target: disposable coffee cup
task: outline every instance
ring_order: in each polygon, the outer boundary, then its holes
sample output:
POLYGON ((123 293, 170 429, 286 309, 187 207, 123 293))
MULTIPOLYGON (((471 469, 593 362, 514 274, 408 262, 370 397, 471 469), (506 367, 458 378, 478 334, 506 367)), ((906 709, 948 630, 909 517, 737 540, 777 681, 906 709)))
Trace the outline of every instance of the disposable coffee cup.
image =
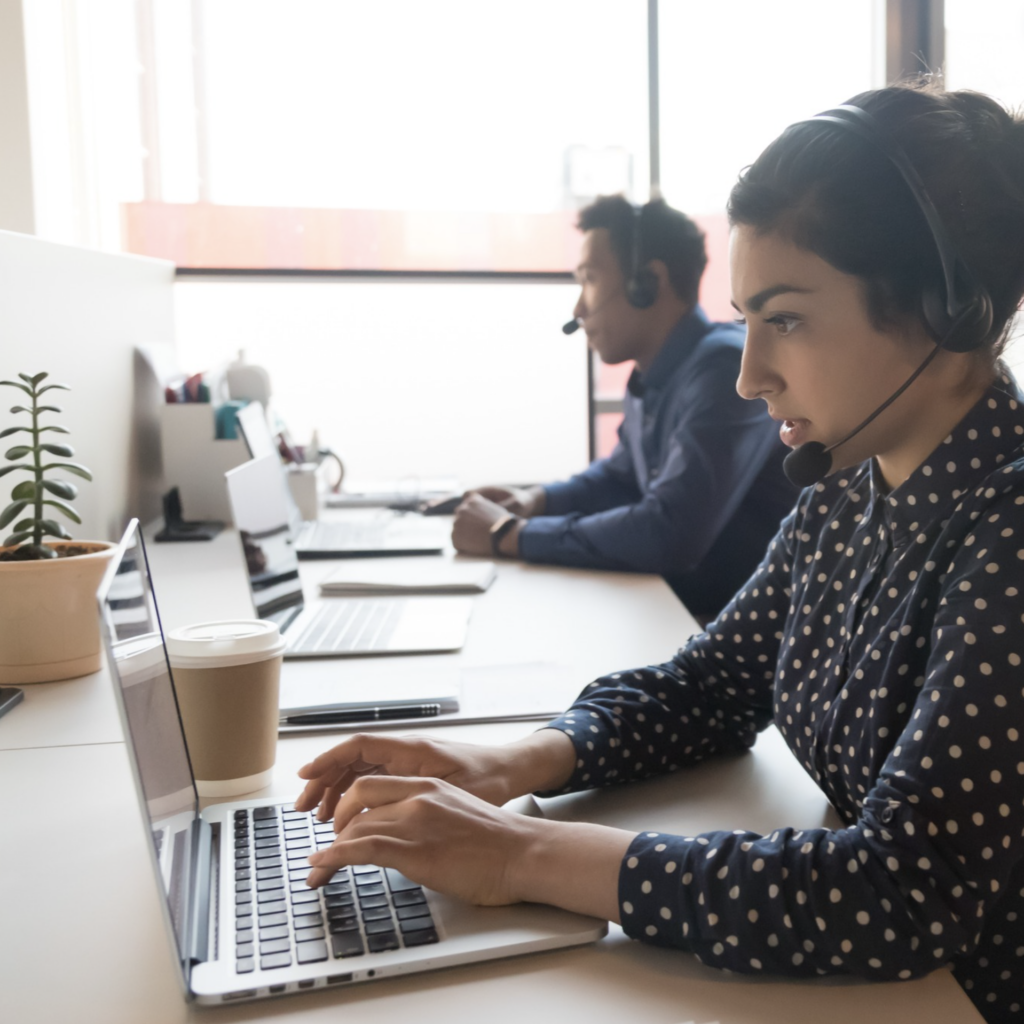
POLYGON ((285 645, 276 624, 262 620, 235 620, 194 624, 171 631, 167 637, 168 652, 192 767, 200 797, 232 797, 262 789, 269 784, 276 757, 279 710, 279 680, 285 645))

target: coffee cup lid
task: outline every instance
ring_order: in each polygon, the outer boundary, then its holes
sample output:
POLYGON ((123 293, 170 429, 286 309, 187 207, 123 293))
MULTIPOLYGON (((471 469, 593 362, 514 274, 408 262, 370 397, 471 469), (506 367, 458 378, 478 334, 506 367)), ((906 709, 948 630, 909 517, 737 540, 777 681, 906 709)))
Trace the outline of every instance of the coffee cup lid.
POLYGON ((178 628, 169 632, 166 638, 168 652, 172 667, 187 668, 199 668, 229 666, 263 661, 281 655, 286 647, 276 624, 266 620, 240 619, 198 623, 178 628))

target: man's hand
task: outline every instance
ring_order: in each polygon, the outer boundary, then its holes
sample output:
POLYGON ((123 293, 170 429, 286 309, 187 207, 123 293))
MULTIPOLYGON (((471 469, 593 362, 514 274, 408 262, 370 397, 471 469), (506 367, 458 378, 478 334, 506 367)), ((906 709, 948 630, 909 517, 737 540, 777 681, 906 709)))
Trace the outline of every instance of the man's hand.
MULTIPOLYGON (((509 510, 477 493, 470 493, 456 510, 452 534, 452 542, 456 549, 462 553, 480 556, 493 556, 490 528, 509 515, 509 510)), ((518 535, 522 524, 518 524, 502 537, 500 552, 508 557, 518 557, 518 535)))
POLYGON ((543 487, 515 488, 496 486, 486 486, 474 490, 469 494, 477 494, 503 507, 508 511, 525 518, 543 514, 546 501, 546 494, 543 487))

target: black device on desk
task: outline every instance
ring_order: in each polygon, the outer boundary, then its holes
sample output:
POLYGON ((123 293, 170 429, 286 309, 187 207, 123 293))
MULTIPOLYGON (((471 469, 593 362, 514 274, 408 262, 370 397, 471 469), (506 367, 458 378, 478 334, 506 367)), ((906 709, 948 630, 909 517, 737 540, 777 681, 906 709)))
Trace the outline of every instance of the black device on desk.
POLYGON ((183 519, 180 495, 177 487, 174 487, 162 497, 164 520, 164 528, 154 536, 157 542, 198 541, 210 541, 224 528, 223 521, 187 521, 183 519))
POLYGON ((23 690, 12 687, 0 687, 0 716, 4 715, 20 702, 21 702, 24 696, 23 690))

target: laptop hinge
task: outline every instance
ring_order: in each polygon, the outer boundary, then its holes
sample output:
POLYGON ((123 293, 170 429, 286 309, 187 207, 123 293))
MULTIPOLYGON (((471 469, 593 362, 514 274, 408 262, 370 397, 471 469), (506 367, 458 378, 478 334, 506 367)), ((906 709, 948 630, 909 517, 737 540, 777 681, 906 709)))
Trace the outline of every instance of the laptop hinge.
POLYGON ((199 818, 193 831, 193 846, 194 883, 191 889, 191 895, 188 959, 191 964, 206 962, 209 952, 209 921, 211 890, 213 834, 211 824, 199 818))

